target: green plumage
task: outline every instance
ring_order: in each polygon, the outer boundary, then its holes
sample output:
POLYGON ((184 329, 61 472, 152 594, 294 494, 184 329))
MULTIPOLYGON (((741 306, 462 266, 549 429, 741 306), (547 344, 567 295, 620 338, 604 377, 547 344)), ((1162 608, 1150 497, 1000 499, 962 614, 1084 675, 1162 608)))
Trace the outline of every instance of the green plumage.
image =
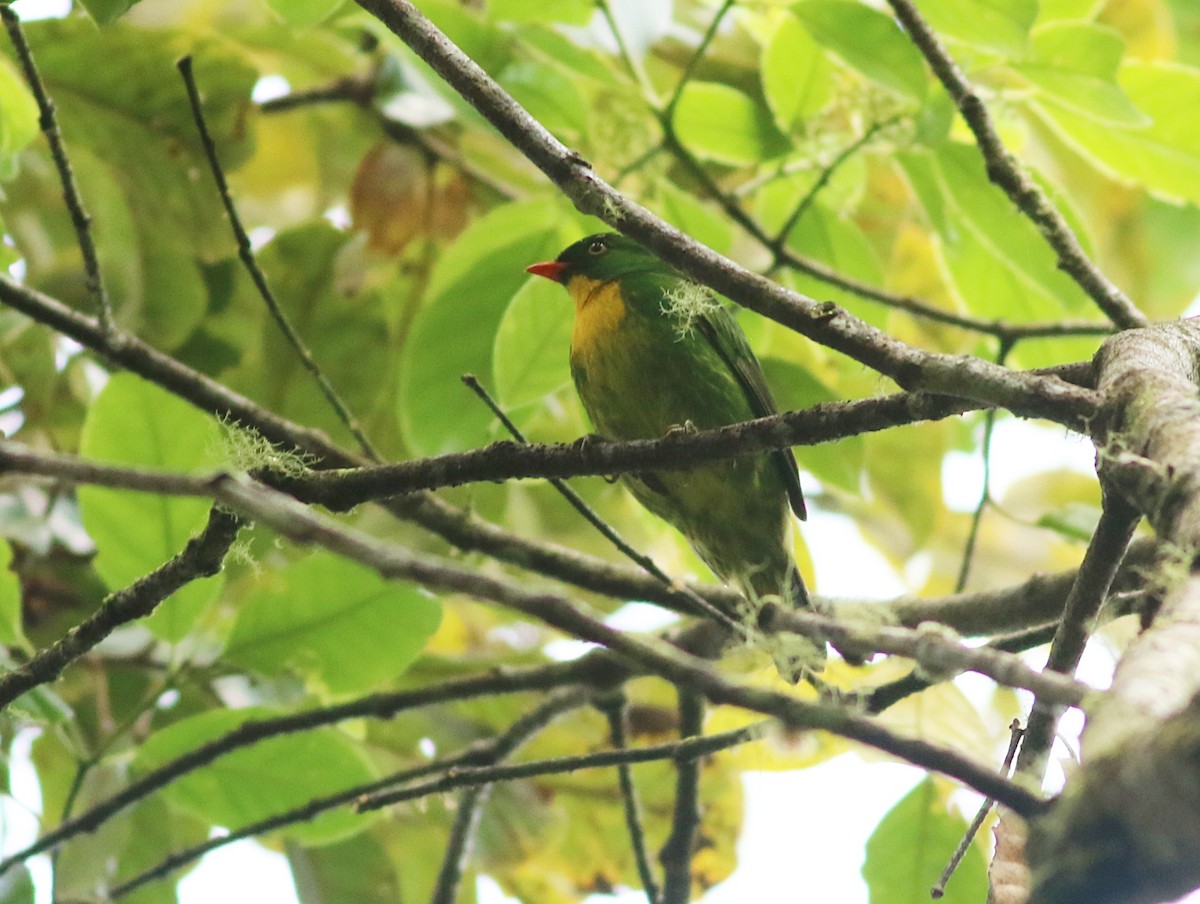
MULTIPOLYGON (((553 263, 535 265, 530 271, 564 283, 576 302, 576 320, 571 351, 571 369, 580 398, 599 435, 620 440, 656 438, 681 428, 709 429, 774 413, 776 409, 760 366, 732 315, 705 289, 692 282, 629 239, 612 233, 587 237, 566 249, 553 263)), ((654 472, 623 477, 633 494, 644 506, 679 529, 714 572, 753 599, 777 595, 792 605, 806 605, 807 595, 789 550, 789 509, 803 519, 806 511, 791 450, 723 460, 691 470, 654 472)))

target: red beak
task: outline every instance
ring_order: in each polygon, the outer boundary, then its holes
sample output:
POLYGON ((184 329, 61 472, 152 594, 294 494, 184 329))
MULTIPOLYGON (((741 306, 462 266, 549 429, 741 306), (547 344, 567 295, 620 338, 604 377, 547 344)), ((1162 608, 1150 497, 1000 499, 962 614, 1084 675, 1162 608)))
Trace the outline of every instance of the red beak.
POLYGON ((549 279, 556 282, 565 283, 565 272, 567 268, 567 264, 557 261, 548 261, 546 262, 536 263, 526 268, 526 272, 549 279))

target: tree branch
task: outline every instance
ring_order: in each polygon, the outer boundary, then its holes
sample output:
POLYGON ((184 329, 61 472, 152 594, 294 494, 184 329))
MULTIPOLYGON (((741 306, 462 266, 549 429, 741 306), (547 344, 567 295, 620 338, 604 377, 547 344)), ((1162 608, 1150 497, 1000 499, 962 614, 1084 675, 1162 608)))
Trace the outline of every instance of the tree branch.
POLYGON ((634 665, 703 694, 712 702, 727 704, 776 717, 789 727, 827 730, 873 746, 924 767, 943 772, 1000 801, 1019 814, 1031 815, 1044 805, 1037 796, 954 753, 919 740, 901 738, 869 719, 831 706, 811 704, 783 693, 728 682, 700 660, 652 639, 639 639, 614 629, 553 594, 529 591, 515 583, 464 570, 432 556, 415 554, 380 542, 317 514, 287 496, 227 477, 219 495, 226 504, 299 543, 315 543, 377 571, 386 578, 414 581, 435 589, 458 592, 486 601, 494 602, 566 632, 570 636, 605 646, 634 665))
POLYGON ((904 344, 830 303, 820 304, 743 268, 698 243, 628 199, 598 177, 581 158, 558 141, 407 0, 358 0, 358 4, 381 20, 567 195, 581 212, 600 217, 702 283, 745 306, 892 378, 903 388, 948 395, 1025 412, 1051 403, 1063 413, 1086 418, 1094 406, 1090 394, 1051 378, 1015 373, 978 358, 930 353, 904 344))
POLYGON ((55 680, 68 665, 92 649, 120 626, 151 614, 162 601, 192 581, 217 574, 229 549, 242 525, 239 518, 215 506, 202 532, 190 540, 179 554, 154 571, 125 588, 109 595, 95 612, 57 641, 34 655, 28 662, 0 676, 0 711, 30 689, 55 680))
POLYGON ((984 647, 969 648, 959 643, 943 629, 926 627, 918 630, 889 627, 870 627, 857 622, 846 623, 807 611, 786 610, 774 604, 767 604, 760 609, 759 624, 768 633, 784 631, 810 636, 823 636, 838 649, 887 653, 913 659, 924 673, 946 678, 965 671, 973 671, 991 678, 1001 685, 1030 690, 1060 706, 1080 706, 1091 691, 1087 686, 1060 675, 1043 673, 1029 667, 1019 657, 984 647))
MULTIPOLYGON (((629 763, 623 762, 617 765, 617 776, 622 799, 626 825, 637 870, 649 904, 658 904, 660 891, 650 863, 639 802, 629 763)), ((627 700, 624 692, 601 698, 596 702, 608 720, 611 746, 617 751, 627 750, 627 700)))
POLYGON ((910 0, 888 0, 904 29, 955 103, 975 138, 986 165, 989 178, 1005 192, 1016 206, 1038 229, 1058 257, 1059 267, 1076 281, 1113 323, 1122 328, 1146 326, 1149 321, 1133 302, 1090 261, 1069 225, 1047 196, 1007 150, 993 124, 985 104, 910 0))
POLYGON ((7 3, 0 3, 0 12, 27 82, 32 90, 39 109, 39 126, 47 139, 54 165, 59 177, 65 202, 82 256, 86 287, 96 313, 101 332, 108 335, 113 329, 112 308, 99 264, 97 252, 91 230, 91 218, 84 206, 57 119, 55 104, 46 91, 16 11, 7 3))
POLYGON ((185 85, 193 118, 200 136, 201 144, 235 239, 239 257, 276 325, 303 365, 316 382, 321 393, 368 458, 376 461, 379 457, 355 416, 319 365, 275 297, 264 273, 257 263, 249 237, 240 219, 219 159, 216 144, 208 128, 199 89, 195 81, 191 55, 181 58, 176 64, 185 85))
POLYGON ((61 824, 31 844, 0 861, 0 874, 28 858, 53 849, 73 837, 96 829, 113 815, 177 779, 237 750, 273 737, 310 730, 350 719, 369 717, 390 718, 404 711, 446 702, 527 691, 546 691, 575 683, 603 689, 628 674, 606 653, 603 657, 591 654, 569 663, 556 663, 518 671, 494 672, 412 690, 371 695, 340 704, 272 718, 248 720, 237 728, 149 772, 116 794, 95 804, 85 812, 61 824))
MULTIPOLYGON (((691 866, 696 837, 701 820, 699 787, 702 763, 698 757, 677 761, 675 802, 670 835, 660 851, 660 860, 664 868, 664 880, 662 904, 687 904, 691 896, 692 876, 691 866)), ((703 730, 704 698, 692 691, 680 689, 678 693, 680 716, 680 737, 684 739, 701 736, 703 730)))
MULTIPOLYGON (((1101 516, 1065 605, 1045 666, 1046 677, 1055 672, 1065 675, 1074 674, 1103 603, 1108 594, 1139 518, 1136 512, 1114 494, 1107 494, 1101 516)), ((1026 728, 1017 765, 1017 771, 1041 778, 1062 710, 1062 703, 1035 690, 1036 697, 1026 728)))
MULTIPOLYGON (((431 904, 453 904, 457 900, 463 874, 470 857, 483 809, 489 797, 492 783, 480 783, 467 788, 459 798, 451 831, 431 898, 431 904)), ((489 754, 492 764, 504 760, 555 719, 571 709, 577 708, 587 702, 588 694, 578 689, 568 689, 553 695, 542 704, 516 722, 492 742, 489 754)))

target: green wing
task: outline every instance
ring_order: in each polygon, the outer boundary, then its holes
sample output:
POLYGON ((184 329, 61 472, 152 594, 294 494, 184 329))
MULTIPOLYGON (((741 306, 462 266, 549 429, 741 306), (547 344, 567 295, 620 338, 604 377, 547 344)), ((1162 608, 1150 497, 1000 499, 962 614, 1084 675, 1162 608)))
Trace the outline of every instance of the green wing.
MULTIPOLYGON (((696 319, 695 325, 699 333, 703 335, 736 377, 755 415, 761 418, 777 413, 777 408, 760 365, 742 331, 728 310, 722 305, 696 319)), ((802 520, 806 520, 806 507, 799 480, 797 463, 791 448, 772 453, 772 459, 783 482, 793 511, 802 520)))

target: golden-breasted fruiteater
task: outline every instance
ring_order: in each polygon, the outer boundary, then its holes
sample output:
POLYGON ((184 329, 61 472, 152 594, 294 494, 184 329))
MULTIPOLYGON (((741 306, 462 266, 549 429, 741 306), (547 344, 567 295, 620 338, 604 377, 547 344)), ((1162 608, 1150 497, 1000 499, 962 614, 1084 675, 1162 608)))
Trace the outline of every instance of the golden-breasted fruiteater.
MULTIPOLYGON (((528 272, 564 284, 575 307, 569 366, 580 398, 598 434, 610 440, 656 439, 681 428, 705 430, 772 414, 777 410, 760 365, 732 315, 709 290, 692 281, 629 238, 613 233, 591 235, 566 248, 555 260, 528 266, 528 272)), ((676 527, 718 577, 738 588, 752 603, 770 597, 796 607, 808 605, 807 592, 790 551, 790 516, 807 517, 795 460, 790 449, 721 460, 688 470, 657 471, 623 475, 624 482, 645 507, 676 527)))

